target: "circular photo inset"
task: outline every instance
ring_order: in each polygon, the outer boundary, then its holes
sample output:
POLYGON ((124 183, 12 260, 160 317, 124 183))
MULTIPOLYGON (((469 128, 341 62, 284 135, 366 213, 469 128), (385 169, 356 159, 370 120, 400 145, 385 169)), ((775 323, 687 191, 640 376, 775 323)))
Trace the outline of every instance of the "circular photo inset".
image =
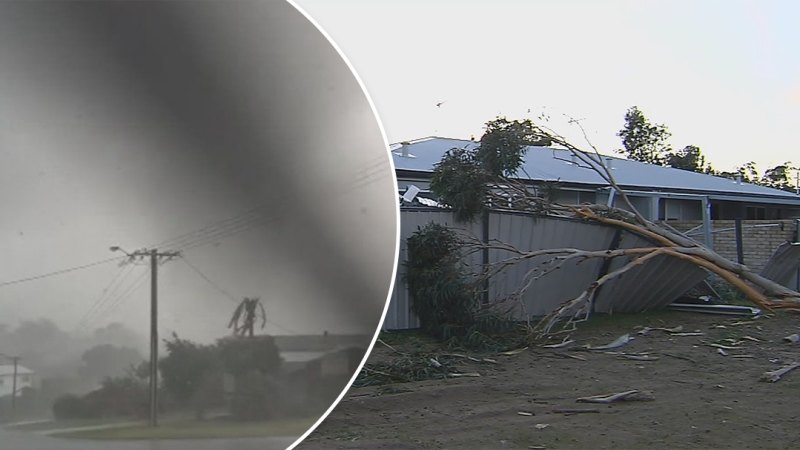
POLYGON ((0 244, 4 257, 0 287, 0 447, 11 449, 282 449, 290 446, 330 410, 355 376, 373 342, 383 315, 396 264, 398 221, 397 185, 384 134, 367 94, 346 60, 327 38, 301 11, 284 1, 185 2, 31 1, 0 1, 0 206, 0 244))

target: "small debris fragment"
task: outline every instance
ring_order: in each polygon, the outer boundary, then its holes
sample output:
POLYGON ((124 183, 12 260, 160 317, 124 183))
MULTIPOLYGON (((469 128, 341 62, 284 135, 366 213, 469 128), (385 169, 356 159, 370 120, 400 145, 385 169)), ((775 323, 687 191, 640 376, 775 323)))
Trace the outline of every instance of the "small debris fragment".
POLYGON ((523 416, 534 416, 535 414, 530 412, 522 411, 518 411, 517 414, 523 416))
POLYGON ((741 348, 742 347, 732 346, 728 346, 720 344, 714 343, 706 343, 706 345, 720 349, 725 350, 740 350, 741 348))
POLYGON ((554 344, 544 345, 541 347, 545 348, 549 348, 554 349, 566 347, 574 343, 576 341, 572 340, 565 340, 558 344, 554 344))
POLYGON ((717 352, 721 355, 724 356, 728 356, 728 353, 724 350, 721 348, 717 348, 717 352))
POLYGON ((447 377, 451 377, 455 378, 460 377, 478 377, 482 376, 480 374, 476 372, 471 372, 473 373, 450 373, 446 374, 447 377))
POLYGON ((530 347, 525 347, 499 353, 499 355, 510 356, 516 355, 525 351, 530 347))
POLYGON ((800 363, 792 363, 792 364, 785 366, 782 368, 774 371, 770 371, 763 373, 761 377, 761 381, 770 382, 776 382, 780 380, 784 375, 800 367, 800 363))
POLYGON ((702 336, 705 334, 701 332, 684 332, 682 333, 673 333, 669 334, 672 336, 683 337, 698 336, 702 336))
POLYGON ((621 336, 612 342, 608 344, 596 347, 586 346, 586 349, 591 350, 609 350, 621 347, 625 345, 634 339, 634 338, 629 335, 630 334, 626 334, 621 336))
POLYGON ((430 358, 429 360, 431 364, 432 365, 437 368, 441 368, 442 366, 442 364, 438 362, 435 358, 430 358))
POLYGON ((555 409, 554 408, 553 413, 557 413, 570 415, 574 414, 593 413, 600 413, 600 409, 555 409))
POLYGON ((540 423, 535 425, 535 428, 540 430, 543 429, 544 429, 550 426, 550 424, 544 424, 540 423))
POLYGON ((742 340, 747 340, 755 342, 763 342, 759 339, 748 335, 741 337, 742 340))
POLYGON ((798 334, 792 334, 783 338, 783 341, 790 343, 796 343, 800 342, 800 335, 798 334))
POLYGON ((579 398, 575 401, 582 403, 598 403, 607 404, 619 401, 650 401, 655 400, 651 393, 641 392, 638 390, 631 390, 629 391, 607 395, 599 395, 579 398))

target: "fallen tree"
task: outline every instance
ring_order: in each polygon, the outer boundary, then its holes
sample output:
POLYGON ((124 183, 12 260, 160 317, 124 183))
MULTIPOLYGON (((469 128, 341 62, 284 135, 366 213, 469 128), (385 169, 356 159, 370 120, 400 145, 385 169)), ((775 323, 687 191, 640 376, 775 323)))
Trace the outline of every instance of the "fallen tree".
POLYGON ((534 281, 555 271, 568 261, 596 258, 630 258, 622 267, 598 277, 577 296, 564 302, 530 329, 536 337, 543 337, 559 331, 559 327, 571 327, 589 317, 595 293, 605 283, 658 256, 666 256, 683 260, 718 276, 741 292, 747 299, 764 309, 800 311, 800 294, 754 272, 743 265, 731 261, 684 235, 648 220, 635 208, 624 190, 617 183, 598 150, 589 143, 593 151, 584 151, 546 127, 535 125, 529 120, 513 122, 500 118, 487 124, 487 130, 476 148, 453 149, 447 152, 435 169, 430 189, 439 196, 440 202, 452 207, 458 220, 469 221, 493 207, 551 216, 575 218, 595 222, 631 232, 652 242, 652 246, 628 249, 593 251, 571 248, 564 248, 523 251, 503 242, 485 242, 467 236, 463 237, 468 252, 483 251, 489 249, 507 252, 509 256, 486 266, 480 277, 488 279, 515 265, 543 256, 551 257, 527 272, 512 295, 495 303, 521 298, 534 281), (622 209, 603 205, 565 205, 554 202, 543 188, 523 183, 516 176, 528 146, 543 143, 559 146, 569 151, 575 161, 595 171, 610 187, 626 208, 622 209))

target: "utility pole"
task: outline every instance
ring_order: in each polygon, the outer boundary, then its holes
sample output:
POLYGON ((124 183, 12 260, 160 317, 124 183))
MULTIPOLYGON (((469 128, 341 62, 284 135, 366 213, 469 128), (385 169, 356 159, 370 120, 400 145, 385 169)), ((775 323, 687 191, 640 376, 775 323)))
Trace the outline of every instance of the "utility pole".
POLYGON ((12 392, 12 417, 16 416, 16 398, 17 386, 18 366, 18 362, 20 358, 17 355, 11 358, 13 362, 14 367, 13 371, 12 392))
POLYGON ((152 428, 158 426, 158 332, 157 328, 158 320, 158 291, 157 286, 159 257, 171 258, 179 256, 180 252, 159 252, 155 248, 148 250, 139 250, 132 253, 126 252, 118 246, 111 247, 112 251, 122 251, 128 255, 131 260, 138 258, 143 259, 149 256, 151 269, 151 304, 150 327, 150 363, 149 386, 149 424, 152 428))

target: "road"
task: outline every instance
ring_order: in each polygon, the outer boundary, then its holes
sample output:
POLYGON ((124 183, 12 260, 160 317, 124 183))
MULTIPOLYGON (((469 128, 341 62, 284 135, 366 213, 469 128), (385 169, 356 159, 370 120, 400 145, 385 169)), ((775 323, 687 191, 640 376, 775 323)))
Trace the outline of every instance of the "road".
POLYGON ((285 449, 294 442, 295 437, 215 439, 172 440, 110 441, 99 441, 56 438, 30 432, 10 430, 0 427, 0 450, 218 450, 222 449, 231 450, 280 450, 285 449))

